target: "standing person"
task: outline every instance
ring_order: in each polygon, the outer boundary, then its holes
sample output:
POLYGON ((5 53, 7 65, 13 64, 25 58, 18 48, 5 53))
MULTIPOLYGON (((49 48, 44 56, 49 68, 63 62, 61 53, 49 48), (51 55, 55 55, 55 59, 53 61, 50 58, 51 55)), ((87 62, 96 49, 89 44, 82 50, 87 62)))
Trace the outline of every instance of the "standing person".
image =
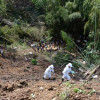
POLYGON ((41 48, 41 52, 45 51, 44 50, 44 43, 40 45, 42 46, 39 48, 41 48))
POLYGON ((48 45, 46 42, 45 45, 46 50, 47 52, 48 45))
POLYGON ((31 46, 31 41, 27 41, 27 45, 30 46, 31 46))
POLYGON ((58 42, 58 41, 56 41, 57 50, 61 49, 60 48, 59 44, 60 45, 58 42))
POLYGON ((41 45, 40 50, 41 48, 41 54, 43 51, 43 49, 41 45))
POLYGON ((55 48, 55 45, 53 41, 52 43, 52 47, 55 48))
POLYGON ((41 42, 42 45, 44 42, 44 40, 39 41, 41 42))
POLYGON ((0 46, 0 53, 3 58, 4 56, 4 51, 2 46, 0 46))
POLYGON ((69 75, 69 73, 73 73, 74 72, 70 69, 73 67, 71 63, 68 63, 64 69, 62 73, 63 73, 62 80, 63 83, 64 79, 68 79, 66 80, 69 81, 71 79, 69 75))
POLYGON ((60 47, 63 46, 63 41, 61 39, 60 43, 60 47))
POLYGON ((39 54, 39 45, 37 45, 37 50, 39 54))
POLYGON ((51 79, 52 75, 51 77, 51 72, 55 73, 54 72, 54 67, 55 66, 52 65, 48 66, 48 67, 45 71, 43 78, 43 79, 47 79, 47 78, 51 79))
POLYGON ((52 45, 50 48, 50 55, 52 52, 52 45))
POLYGON ((42 51, 44 51, 45 43, 43 43, 42 46, 42 51))

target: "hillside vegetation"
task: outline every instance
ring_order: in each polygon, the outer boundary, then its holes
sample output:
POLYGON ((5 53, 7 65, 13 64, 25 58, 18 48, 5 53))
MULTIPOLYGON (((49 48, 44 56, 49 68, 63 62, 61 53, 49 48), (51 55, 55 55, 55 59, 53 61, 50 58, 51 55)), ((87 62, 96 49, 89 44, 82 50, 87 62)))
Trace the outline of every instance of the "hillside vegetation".
MULTIPOLYGON (((88 40, 89 44, 88 43, 89 47, 93 47, 94 41, 92 40, 98 40, 98 44, 99 43, 99 39, 96 37, 99 37, 99 33, 98 28, 100 27, 99 22, 99 13, 100 11, 98 5, 100 2, 99 0, 81 0, 83 1, 77 0, 34 0, 0 0, 0 27, 0 35, 1 39, 3 37, 6 39, 8 39, 8 42, 13 42, 13 40, 9 40, 8 37, 12 35, 16 37, 15 38, 21 37, 22 38, 29 36, 30 37, 38 34, 42 34, 46 33, 47 37, 51 37, 50 36, 54 39, 58 40, 61 39, 61 31, 67 32, 65 33, 69 35, 74 39, 74 40, 77 44, 77 39, 81 39, 82 41, 82 43, 84 43, 84 39, 88 40), (45 33, 45 29, 41 32, 42 31, 39 32, 38 30, 41 30, 42 26, 48 27, 45 33), (33 30, 32 28, 33 26, 33 30)), ((36 37, 31 37, 34 38, 36 37)))
POLYGON ((0 100, 59 100, 100 100, 100 41, 100 0, 0 0, 0 100), (47 67, 52 64, 53 64, 52 68, 50 66, 49 70, 54 69, 55 73, 50 75, 46 73, 44 76, 45 69, 49 73, 47 67), (62 70, 63 74, 68 71, 72 67, 72 74, 68 73, 62 77, 62 70), (49 76, 46 81, 45 76, 49 76), (63 71, 65 67, 67 71, 63 71), (68 65, 66 64, 71 63, 68 65), (71 76, 71 81, 70 79, 71 76))

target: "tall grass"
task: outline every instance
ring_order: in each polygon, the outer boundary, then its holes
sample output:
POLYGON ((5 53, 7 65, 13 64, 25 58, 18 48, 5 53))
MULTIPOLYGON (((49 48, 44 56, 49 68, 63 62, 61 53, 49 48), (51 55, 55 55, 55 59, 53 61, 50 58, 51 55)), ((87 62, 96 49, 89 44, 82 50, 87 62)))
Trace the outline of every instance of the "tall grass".
POLYGON ((81 67, 88 68, 92 68, 98 65, 99 63, 100 65, 100 57, 97 52, 98 51, 95 51, 91 49, 87 50, 87 49, 83 51, 82 51, 80 47, 77 46, 77 45, 69 35, 65 32, 61 31, 61 34, 63 39, 66 43, 67 45, 68 47, 67 48, 69 47, 69 49, 67 49, 68 50, 71 52, 71 50, 70 49, 72 49, 78 53, 78 56, 77 57, 73 59, 73 57, 71 60, 69 56, 69 58, 65 56, 67 55, 65 54, 66 55, 62 55, 65 57, 60 56, 62 57, 58 57, 59 55, 58 53, 55 58, 57 59, 55 60, 57 62, 56 60, 58 60, 59 63, 60 59, 63 63, 70 62, 71 62, 76 65, 81 67), (70 46, 68 46, 69 44, 70 45, 74 48, 70 48, 70 46), (82 62, 85 61, 85 64, 82 62))

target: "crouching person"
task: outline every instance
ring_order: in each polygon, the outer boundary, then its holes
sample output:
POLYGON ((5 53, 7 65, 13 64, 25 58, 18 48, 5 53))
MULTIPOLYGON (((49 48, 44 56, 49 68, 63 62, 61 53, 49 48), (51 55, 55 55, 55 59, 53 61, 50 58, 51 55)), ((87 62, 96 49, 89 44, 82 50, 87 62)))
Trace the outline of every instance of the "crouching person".
POLYGON ((69 81, 71 79, 69 75, 69 73, 73 73, 74 72, 70 69, 73 67, 71 63, 68 63, 64 69, 62 73, 63 73, 62 80, 63 83, 64 79, 68 79, 66 80, 69 81))
POLYGON ((55 73, 54 72, 54 67, 55 66, 52 65, 48 66, 48 67, 45 71, 43 78, 44 79, 51 79, 52 75, 51 77, 51 72, 55 73))

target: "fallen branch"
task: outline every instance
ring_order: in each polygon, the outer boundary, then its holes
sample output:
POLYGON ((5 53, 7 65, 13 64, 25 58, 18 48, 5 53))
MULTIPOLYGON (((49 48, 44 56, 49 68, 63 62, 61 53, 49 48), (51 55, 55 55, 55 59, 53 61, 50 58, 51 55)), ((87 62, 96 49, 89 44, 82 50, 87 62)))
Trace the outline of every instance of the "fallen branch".
POLYGON ((91 70, 90 68, 89 70, 85 72, 83 76, 84 76, 85 79, 87 75, 88 76, 91 70))
POLYGON ((86 79, 90 79, 93 74, 97 71, 100 66, 99 64, 98 66, 96 66, 93 70, 89 72, 89 76, 86 77, 86 79))

